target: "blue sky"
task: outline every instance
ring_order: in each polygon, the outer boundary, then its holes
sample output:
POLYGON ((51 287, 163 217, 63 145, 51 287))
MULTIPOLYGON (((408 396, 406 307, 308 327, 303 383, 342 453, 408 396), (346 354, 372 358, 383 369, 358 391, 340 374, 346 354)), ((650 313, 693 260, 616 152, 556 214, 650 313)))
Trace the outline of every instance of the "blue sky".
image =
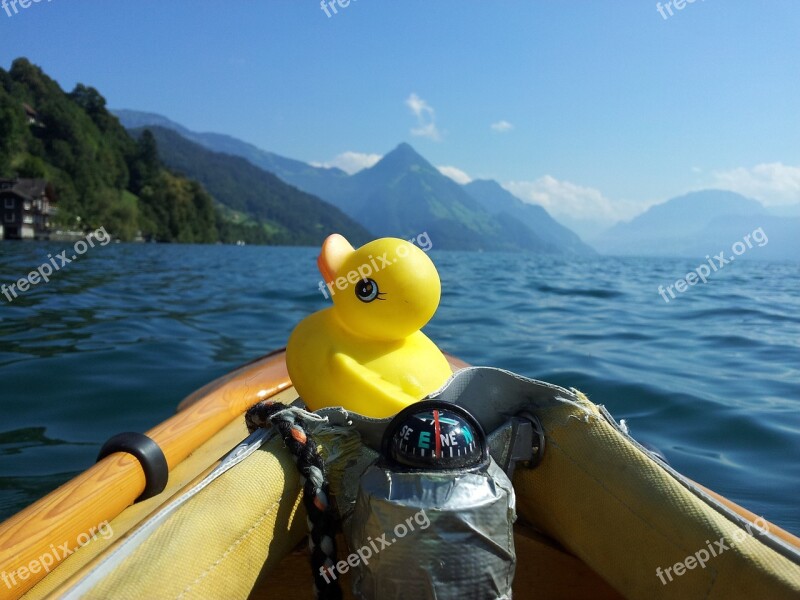
POLYGON ((712 186, 734 189, 772 205, 800 203, 800 3, 791 0, 763 2, 699 0, 660 14, 655 2, 638 0, 591 2, 356 0, 327 17, 318 0, 272 0, 268 2, 128 1, 43 0, 26 8, 0 10, 0 66, 7 69, 14 57, 26 55, 69 90, 79 81, 97 87, 113 107, 159 112, 195 130, 228 133, 272 151, 311 162, 357 168, 405 141, 453 176, 493 177, 524 199, 539 202, 559 218, 609 221, 630 217, 651 204, 693 189, 712 186))

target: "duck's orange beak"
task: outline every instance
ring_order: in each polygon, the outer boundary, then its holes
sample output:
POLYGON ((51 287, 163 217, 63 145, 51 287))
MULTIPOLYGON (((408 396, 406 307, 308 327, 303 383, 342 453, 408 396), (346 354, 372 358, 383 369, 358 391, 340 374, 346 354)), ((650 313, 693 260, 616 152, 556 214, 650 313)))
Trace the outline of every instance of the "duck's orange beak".
POLYGON ((352 245, 340 234, 332 234, 326 238, 322 245, 321 252, 317 260, 318 268, 326 283, 332 283, 344 262, 349 255, 355 251, 352 245))

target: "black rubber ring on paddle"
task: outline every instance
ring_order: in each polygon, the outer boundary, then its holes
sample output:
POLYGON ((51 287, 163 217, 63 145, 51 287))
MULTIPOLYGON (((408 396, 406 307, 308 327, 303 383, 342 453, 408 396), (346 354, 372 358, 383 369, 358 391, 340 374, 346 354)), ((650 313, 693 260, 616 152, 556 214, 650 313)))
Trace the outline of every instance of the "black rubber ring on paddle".
POLYGON ((125 432, 113 436, 104 443, 97 457, 97 462, 110 455, 117 452, 123 452, 131 454, 137 458, 141 465, 146 479, 146 484, 143 492, 134 502, 138 502, 153 497, 164 490, 168 482, 169 470, 166 458, 162 450, 156 442, 144 434, 133 432, 125 432))

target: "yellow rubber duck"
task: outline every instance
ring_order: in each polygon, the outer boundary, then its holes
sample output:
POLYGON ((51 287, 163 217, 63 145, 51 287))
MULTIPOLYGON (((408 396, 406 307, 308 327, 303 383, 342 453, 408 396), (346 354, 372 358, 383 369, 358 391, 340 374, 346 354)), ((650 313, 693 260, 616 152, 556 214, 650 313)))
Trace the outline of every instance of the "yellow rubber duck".
POLYGON ((441 285, 435 266, 423 251, 409 242, 395 238, 382 238, 368 243, 356 250, 342 235, 332 234, 324 242, 317 262, 333 301, 333 306, 312 314, 297 325, 288 341, 286 355, 288 372, 297 391, 311 411, 328 406, 341 406, 350 411, 375 418, 391 416, 441 387, 452 373, 448 361, 435 344, 420 330, 434 315, 440 299, 441 285))

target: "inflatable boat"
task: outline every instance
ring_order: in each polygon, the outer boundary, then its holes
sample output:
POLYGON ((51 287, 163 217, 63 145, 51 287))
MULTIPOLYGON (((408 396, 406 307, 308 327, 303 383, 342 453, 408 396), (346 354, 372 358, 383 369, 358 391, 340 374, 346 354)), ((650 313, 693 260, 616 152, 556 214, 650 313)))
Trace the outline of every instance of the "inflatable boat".
MULTIPOLYGON (((136 502, 147 486, 141 463, 129 453, 116 452, 0 526, 0 598, 191 598, 313 598, 304 538, 308 530, 300 501, 301 489, 299 474, 281 438, 271 437, 252 453, 241 442, 249 436, 243 415, 248 407, 267 399, 290 404, 297 398, 286 369, 283 350, 257 360, 204 387, 181 402, 176 415, 146 433, 162 450, 169 466, 168 484, 158 495, 136 502)), ((546 448, 537 467, 518 466, 513 475, 518 517, 513 530, 517 561, 513 587, 516 598, 797 598, 800 593, 800 539, 682 476, 631 438, 605 411, 578 392, 520 378, 504 372, 470 367, 448 356, 455 373, 452 382, 484 403, 486 430, 506 418, 500 413, 490 415, 523 388, 524 396, 513 401, 535 411, 545 432, 546 448)), ((357 456, 346 445, 322 442, 333 470, 357 456)), ((341 574, 345 597, 350 597, 351 572, 341 574)), ((340 536, 341 557, 349 554, 340 536)), ((411 532, 401 542, 415 543, 411 532)), ((517 405, 504 412, 517 413, 517 405)))

